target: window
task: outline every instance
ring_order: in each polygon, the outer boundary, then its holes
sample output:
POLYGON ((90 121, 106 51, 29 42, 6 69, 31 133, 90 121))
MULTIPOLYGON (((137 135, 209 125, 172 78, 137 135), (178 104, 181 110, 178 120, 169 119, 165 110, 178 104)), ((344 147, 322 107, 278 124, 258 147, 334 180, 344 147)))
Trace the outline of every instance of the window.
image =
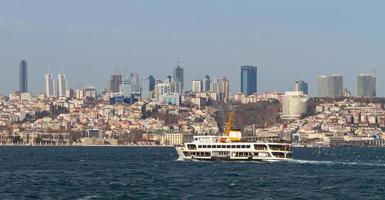
POLYGON ((202 145, 198 145, 198 148, 202 148, 202 145))
POLYGON ((250 145, 247 145, 247 148, 250 148, 250 145))
POLYGON ((205 145, 203 145, 203 148, 207 148, 207 146, 205 145))
POLYGON ((241 145, 237 145, 236 148, 241 148, 241 145))
POLYGON ((241 148, 246 148, 246 146, 245 145, 241 145, 241 148))

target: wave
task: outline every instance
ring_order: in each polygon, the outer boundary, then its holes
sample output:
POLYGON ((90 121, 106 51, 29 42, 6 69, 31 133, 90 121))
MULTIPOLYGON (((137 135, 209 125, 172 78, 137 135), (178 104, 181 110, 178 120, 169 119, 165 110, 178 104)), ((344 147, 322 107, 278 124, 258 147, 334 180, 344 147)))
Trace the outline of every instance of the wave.
POLYGON ((324 165, 345 165, 362 166, 372 166, 385 167, 385 163, 365 162, 353 162, 335 161, 326 161, 308 160, 301 160, 293 159, 293 160, 286 161, 290 163, 301 164, 307 164, 324 165))

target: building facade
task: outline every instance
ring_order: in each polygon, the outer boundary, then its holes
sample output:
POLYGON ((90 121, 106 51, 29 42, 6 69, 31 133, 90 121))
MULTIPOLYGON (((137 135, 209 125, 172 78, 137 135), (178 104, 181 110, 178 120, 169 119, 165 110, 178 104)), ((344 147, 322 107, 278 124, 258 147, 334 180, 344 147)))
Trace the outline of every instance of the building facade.
POLYGON ((55 95, 55 90, 54 79, 52 74, 46 74, 45 77, 45 93, 46 97, 54 97, 55 95))
POLYGON ((192 92, 197 93, 202 92, 203 90, 203 81, 201 80, 193 80, 192 83, 192 92))
POLYGON ((57 86, 58 86, 57 92, 58 97, 66 97, 67 87, 67 83, 66 78, 64 74, 59 74, 58 77, 58 82, 57 86))
POLYGON ((308 95, 308 83, 307 83, 304 81, 299 80, 295 82, 295 91, 302 91, 304 94, 308 95))
POLYGON ((181 95, 183 95, 184 89, 184 69, 178 65, 173 71, 173 80, 175 87, 176 92, 180 94, 181 95))
POLYGON ((257 91, 257 67, 255 66, 241 66, 241 92, 246 95, 250 95, 256 93, 257 91))
POLYGON ((368 74, 361 74, 357 76, 357 96, 362 97, 375 97, 376 95, 376 77, 373 76, 368 74))
POLYGON ((122 75, 115 75, 117 74, 111 76, 109 91, 111 93, 119 93, 120 91, 120 86, 122 83, 122 75))
POLYGON ((328 97, 330 98, 343 97, 343 76, 337 75, 332 75, 326 76, 322 75, 322 76, 317 77, 317 91, 318 97, 328 97))
POLYGON ((287 119, 294 119, 299 118, 304 114, 307 112, 307 106, 308 96, 306 95, 301 91, 289 91, 285 93, 283 97, 282 110, 282 118, 287 119))
POLYGON ((27 62, 25 60, 21 60, 19 64, 19 92, 23 93, 27 93, 28 91, 28 79, 27 62))

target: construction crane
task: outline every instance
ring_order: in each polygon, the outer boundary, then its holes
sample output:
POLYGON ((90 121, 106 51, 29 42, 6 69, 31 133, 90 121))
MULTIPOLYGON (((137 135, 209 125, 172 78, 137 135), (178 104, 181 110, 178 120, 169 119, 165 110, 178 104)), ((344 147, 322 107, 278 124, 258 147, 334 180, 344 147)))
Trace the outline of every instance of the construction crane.
POLYGON ((225 136, 229 136, 230 131, 231 131, 233 119, 234 117, 234 112, 230 112, 228 118, 228 120, 226 124, 226 129, 224 133, 225 136))

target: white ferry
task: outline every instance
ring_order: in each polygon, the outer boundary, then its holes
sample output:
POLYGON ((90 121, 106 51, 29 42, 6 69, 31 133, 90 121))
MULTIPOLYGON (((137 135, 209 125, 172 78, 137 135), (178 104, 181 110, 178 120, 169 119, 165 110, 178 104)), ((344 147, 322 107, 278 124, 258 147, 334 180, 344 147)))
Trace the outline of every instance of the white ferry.
POLYGON ((176 147, 176 150, 180 159, 185 160, 213 160, 244 161, 248 160, 255 161, 277 161, 292 160, 292 155, 291 146, 289 143, 269 142, 259 141, 255 138, 249 137, 242 138, 240 130, 231 130, 228 136, 194 136, 192 142, 186 143, 182 146, 176 147))

